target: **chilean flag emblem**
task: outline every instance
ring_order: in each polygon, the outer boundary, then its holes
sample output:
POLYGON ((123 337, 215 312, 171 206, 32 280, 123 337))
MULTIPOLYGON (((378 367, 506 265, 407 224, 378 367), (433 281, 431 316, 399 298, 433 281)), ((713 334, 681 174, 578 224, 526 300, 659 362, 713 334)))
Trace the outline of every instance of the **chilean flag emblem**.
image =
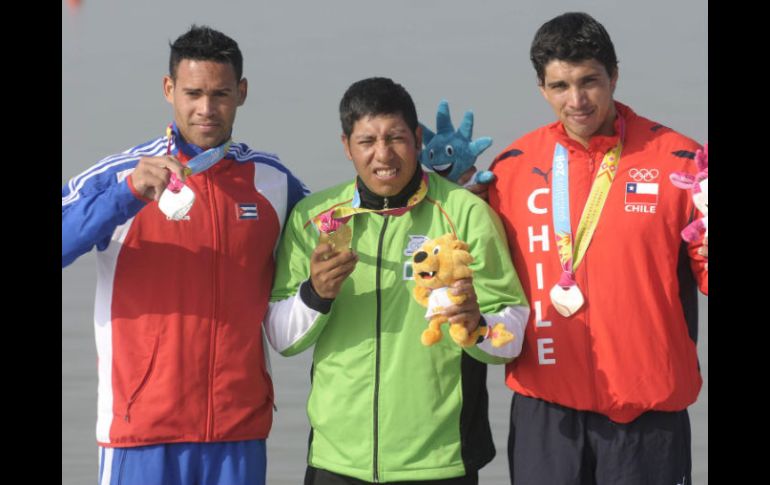
POLYGON ((626 182, 625 203, 628 204, 657 204, 658 198, 658 183, 653 183, 626 182))

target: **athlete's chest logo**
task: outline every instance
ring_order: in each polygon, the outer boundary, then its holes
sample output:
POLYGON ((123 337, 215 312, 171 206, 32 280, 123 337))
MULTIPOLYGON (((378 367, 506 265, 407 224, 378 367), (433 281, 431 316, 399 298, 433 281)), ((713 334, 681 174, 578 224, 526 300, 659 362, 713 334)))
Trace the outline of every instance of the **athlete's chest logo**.
POLYGON ((414 279, 412 263, 412 255, 421 247, 423 243, 430 239, 425 235, 408 235, 409 239, 403 253, 407 258, 404 263, 403 268, 403 275, 402 273, 403 280, 412 280, 414 279))
POLYGON ((236 212, 238 220, 259 220, 259 215, 256 203, 236 203, 236 212))
POLYGON ((411 258, 414 252, 421 247, 423 243, 430 239, 426 235, 409 235, 409 240, 405 249, 403 253, 406 256, 411 258))
POLYGON ((624 211, 630 213, 655 214, 658 201, 659 189, 659 185, 657 181, 660 174, 659 170, 655 168, 650 169, 646 168, 632 168, 628 171, 628 175, 632 181, 625 183, 624 202, 624 211))
POLYGON ((548 169, 545 173, 540 168, 536 167, 534 167, 531 173, 539 175, 543 177, 545 181, 546 186, 547 185, 549 184, 549 180, 548 179, 549 175, 552 170, 552 168, 548 169))

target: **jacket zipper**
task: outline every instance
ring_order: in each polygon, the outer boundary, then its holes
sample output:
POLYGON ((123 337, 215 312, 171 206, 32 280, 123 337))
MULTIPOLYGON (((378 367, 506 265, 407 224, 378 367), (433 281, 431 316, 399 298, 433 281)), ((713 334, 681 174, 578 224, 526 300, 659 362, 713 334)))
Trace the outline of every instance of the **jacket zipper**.
POLYGON ((210 173, 203 174, 205 175, 209 191, 213 234, 213 245, 212 284, 212 300, 210 342, 209 374, 208 385, 208 398, 207 425, 205 435, 205 441, 211 441, 213 436, 214 418, 213 406, 214 394, 213 388, 214 384, 214 368, 216 352, 216 339, 217 329, 216 316, 218 285, 218 270, 217 257, 219 246, 219 235, 217 215, 217 209, 214 194, 214 186, 210 173))
MULTIPOLYGON (((585 313, 586 353, 590 376, 596 376, 597 374, 594 369, 594 359, 592 355, 591 332, 591 324, 589 315, 586 309, 585 313)), ((588 298, 589 293, 587 267, 587 254, 584 254, 582 265, 585 278, 585 282, 583 290, 583 294, 586 301, 589 301, 588 298)), ((599 397, 597 392, 596 379, 595 377, 590 380, 594 398, 594 409, 599 409, 599 397)))
MULTIPOLYGON (((381 315, 382 309, 381 286, 380 288, 381 278, 382 250, 383 246, 384 236, 389 220, 388 215, 383 215, 384 221, 380 234, 378 245, 376 275, 376 299, 377 305, 376 328, 375 378, 374 396, 373 411, 374 415, 373 424, 374 439, 373 454, 373 483, 379 482, 378 469, 378 401, 379 395, 381 340, 381 315)), ((383 209, 388 209, 388 201, 385 197, 383 209)))
MULTIPOLYGON (((595 376, 594 365, 594 361, 592 356, 591 341, 590 319, 587 311, 585 311, 586 353, 589 370, 589 375, 595 376)), ((588 286, 587 263, 588 255, 587 251, 583 256, 581 265, 584 276, 585 283, 582 290, 585 300, 588 301, 588 296, 589 290, 588 286)), ((592 182, 591 187, 595 181, 597 163, 594 159, 596 152, 589 150, 589 178, 592 182)), ((590 381, 594 399, 594 409, 596 409, 599 401, 597 392, 596 379, 592 378, 590 381)), ((586 197, 586 204, 590 193, 590 188, 589 193, 586 197)), ((600 161, 599 166, 600 169, 600 161)))

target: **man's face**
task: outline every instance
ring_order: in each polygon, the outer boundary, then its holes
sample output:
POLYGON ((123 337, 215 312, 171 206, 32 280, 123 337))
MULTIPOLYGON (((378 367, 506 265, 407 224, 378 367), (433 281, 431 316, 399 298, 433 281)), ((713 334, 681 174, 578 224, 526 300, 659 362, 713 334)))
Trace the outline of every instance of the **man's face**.
POLYGON ((244 103, 247 93, 247 81, 243 78, 239 83, 236 78, 234 69, 230 63, 184 59, 177 65, 176 80, 166 75, 163 81, 164 94, 167 100, 173 106, 175 122, 185 140, 206 149, 220 145, 230 138, 237 108, 244 103))
POLYGON ((421 128, 418 126, 416 134, 412 132, 399 113, 364 117, 355 122, 350 138, 343 134, 342 140, 347 157, 352 160, 357 172, 367 187, 379 196, 388 197, 398 194, 408 183, 415 172, 418 162, 419 145, 422 138, 421 128))
POLYGON ((613 96, 618 76, 617 69, 611 78, 602 64, 594 59, 574 63, 554 59, 545 66, 544 84, 540 86, 541 92, 563 125, 569 137, 587 146, 590 138, 595 135, 613 135, 613 123, 615 115, 613 96))

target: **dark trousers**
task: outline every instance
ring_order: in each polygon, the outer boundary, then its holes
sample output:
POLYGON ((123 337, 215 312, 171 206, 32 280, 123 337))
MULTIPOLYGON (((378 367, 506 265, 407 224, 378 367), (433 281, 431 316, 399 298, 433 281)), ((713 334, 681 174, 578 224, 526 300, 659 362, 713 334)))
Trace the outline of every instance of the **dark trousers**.
POLYGON ((576 410, 515 393, 512 401, 508 448, 509 469, 512 485, 691 485, 691 444, 689 416, 686 410, 675 412, 649 411, 627 424, 615 423, 605 416, 597 413, 576 410))
MULTIPOLYGON (((350 477, 334 473, 327 470, 312 467, 308 465, 304 481, 304 485, 370 485, 371 482, 364 481, 350 477)), ((463 477, 459 477, 439 480, 394 482, 389 482, 400 485, 478 485, 478 473, 475 471, 463 477)))

